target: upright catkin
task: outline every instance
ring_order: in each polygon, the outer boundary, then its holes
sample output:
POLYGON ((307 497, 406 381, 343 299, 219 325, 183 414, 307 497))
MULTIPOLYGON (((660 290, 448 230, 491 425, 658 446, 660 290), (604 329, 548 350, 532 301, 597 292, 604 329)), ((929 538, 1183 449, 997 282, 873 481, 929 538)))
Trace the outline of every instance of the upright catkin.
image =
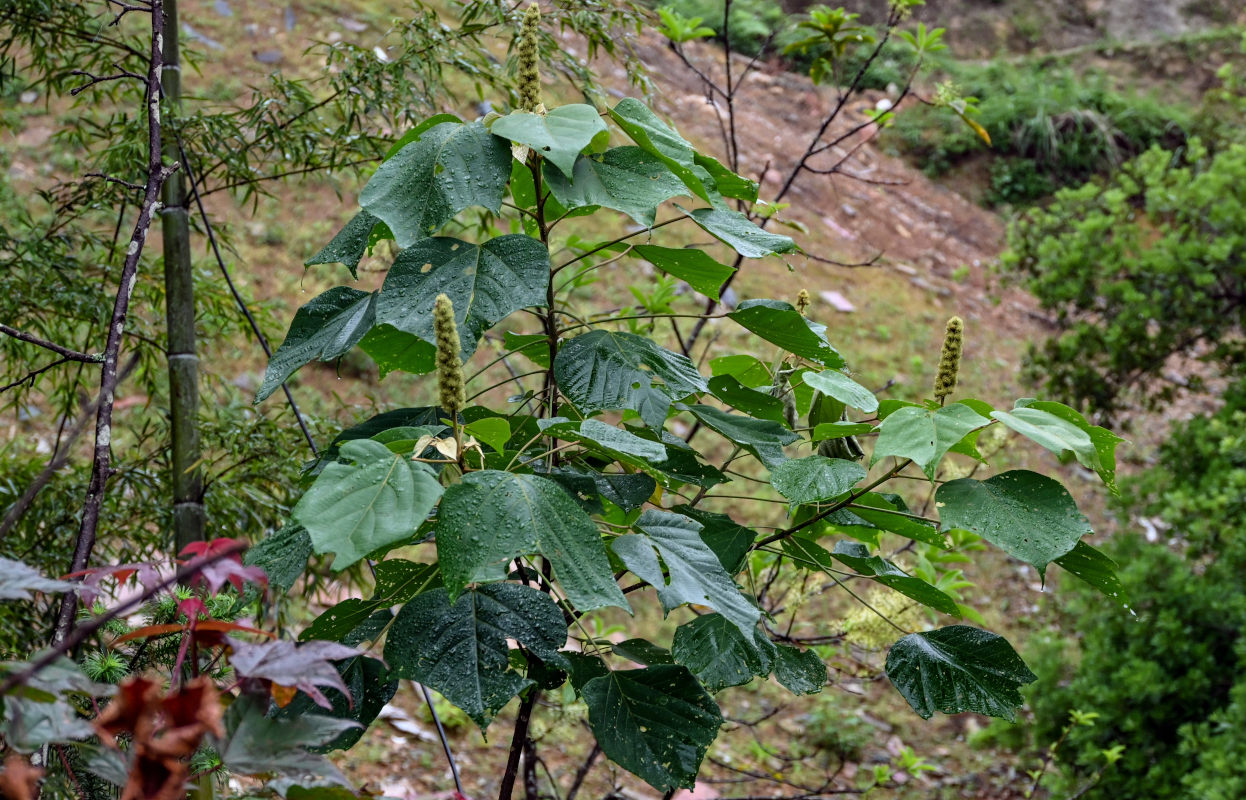
POLYGON ((465 382, 460 354, 461 344, 456 325, 452 301, 446 294, 439 294, 435 301, 433 317, 437 350, 436 359, 440 405, 453 421, 466 404, 465 382))
POLYGON ((517 46, 519 106, 522 111, 537 112, 542 108, 541 84, 539 65, 539 47, 540 7, 535 3, 531 3, 524 16, 517 46))
POLYGON ((811 303, 811 297, 807 289, 802 288, 797 296, 796 309, 803 317, 806 313, 811 303))
POLYGON ((941 400, 952 393, 956 387, 963 348, 964 323, 960 317, 954 316, 948 320, 937 373, 934 385, 934 398, 941 400))

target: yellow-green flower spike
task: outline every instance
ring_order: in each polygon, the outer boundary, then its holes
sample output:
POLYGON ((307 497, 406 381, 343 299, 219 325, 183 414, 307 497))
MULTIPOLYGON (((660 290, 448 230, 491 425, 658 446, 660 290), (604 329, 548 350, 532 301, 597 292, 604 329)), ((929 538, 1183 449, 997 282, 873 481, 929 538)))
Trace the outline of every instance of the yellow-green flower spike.
POLYGON ((796 309, 802 316, 805 315, 811 301, 810 295, 807 289, 802 288, 797 296, 796 309))
POLYGON ((441 294, 436 298, 433 313, 437 352, 436 359, 440 405, 453 421, 466 404, 465 382, 460 354, 461 344, 457 329, 452 302, 447 295, 441 294))
POLYGON ((937 373, 934 385, 934 398, 941 400, 952 393, 956 387, 963 350, 964 323, 960 317, 955 316, 948 320, 937 373))
POLYGON ((523 19, 517 47, 519 104, 521 110, 537 113, 542 106, 540 71, 539 66, 539 46, 540 8, 535 2, 528 7, 523 19))

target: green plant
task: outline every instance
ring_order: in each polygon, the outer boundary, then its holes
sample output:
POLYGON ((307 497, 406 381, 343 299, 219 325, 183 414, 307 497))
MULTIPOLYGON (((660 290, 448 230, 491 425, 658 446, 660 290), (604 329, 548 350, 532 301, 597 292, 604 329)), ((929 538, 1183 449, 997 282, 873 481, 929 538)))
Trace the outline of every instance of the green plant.
MULTIPOLYGON (((881 401, 849 376, 824 327, 781 300, 751 299, 722 314, 681 311, 689 303, 661 287, 636 290, 639 306, 626 306, 616 267, 638 258, 714 297, 748 261, 796 251, 797 244, 751 217, 758 186, 694 147, 638 100, 625 98, 603 112, 589 105, 539 105, 535 85, 519 89, 526 107, 471 123, 439 114, 406 133, 364 187, 356 216, 315 261, 356 262, 373 237, 392 237, 400 250, 378 291, 336 286, 299 309, 269 366, 258 400, 266 398, 299 367, 362 347, 384 370, 436 375, 442 406, 394 409, 342 433, 322 455, 282 537, 257 564, 327 554, 336 572, 365 561, 375 566, 375 590, 326 610, 301 637, 371 643, 382 650, 391 679, 408 678, 436 690, 485 729, 513 697, 520 700, 499 797, 508 799, 522 768, 534 775, 537 744, 530 730, 541 694, 571 688, 587 705, 588 725, 607 758, 664 792, 692 785, 723 720, 712 693, 771 675, 796 695, 821 691, 826 665, 796 637, 779 633, 799 615, 767 591, 784 574, 810 572, 856 599, 844 576, 875 582, 906 611, 884 619, 888 676, 921 717, 969 710, 1010 717, 1031 674, 1005 640, 960 623, 927 631, 919 605, 956 620, 963 612, 952 595, 885 558, 885 536, 950 548, 947 530, 970 530, 1041 571, 1054 561, 1112 596, 1119 596, 1111 562, 1081 539, 1091 531, 1068 492, 1053 479, 1027 471, 935 482, 936 518, 913 512, 885 487, 902 476, 933 479, 949 451, 980 458, 974 445, 984 428, 1004 425, 1059 453, 1068 451, 1113 486, 1117 437, 1060 404, 1023 401, 1009 412, 969 399, 952 402, 963 343, 961 320, 950 321, 932 399, 922 403, 881 401), (653 601, 681 621, 669 643, 598 636, 600 614, 653 601), (723 512, 742 484, 778 506, 779 518, 735 520, 723 512), (697 338, 709 318, 735 328, 737 345, 723 353, 697 338), (682 225, 718 240, 714 249, 670 247, 666 229, 682 225), (841 442, 852 435, 873 437, 870 470, 841 442), (599 274, 606 294, 586 298, 581 276, 599 274), (641 227, 617 235, 618 212, 641 227), (713 378, 697 369, 713 353, 713 378), (846 535, 829 550, 818 539, 846 535), (681 335, 679 319, 699 323, 681 335), (735 268, 714 256, 731 252, 735 268)), ((525 60, 535 50, 524 40, 516 49, 525 60)), ((911 753, 904 768, 923 768, 911 753)))

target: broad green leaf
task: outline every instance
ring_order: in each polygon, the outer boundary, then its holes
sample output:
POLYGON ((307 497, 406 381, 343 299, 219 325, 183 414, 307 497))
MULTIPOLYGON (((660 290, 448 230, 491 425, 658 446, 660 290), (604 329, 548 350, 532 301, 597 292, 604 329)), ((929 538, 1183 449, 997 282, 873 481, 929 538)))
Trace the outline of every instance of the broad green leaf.
MULTIPOLYGON (((844 367, 844 361, 837 351, 826 341, 826 327, 802 317, 789 303, 771 300, 750 300, 742 303, 727 316, 762 338, 786 351, 833 369, 844 367)), ((747 385, 748 381, 741 379, 747 385)))
POLYGON ((555 170, 544 170, 547 185, 556 201, 570 210, 603 207, 622 212, 646 228, 654 226, 658 206, 671 198, 688 194, 685 186, 661 160, 636 147, 615 147, 603 153, 584 156, 575 161, 574 170, 566 172, 570 179, 555 170))
POLYGON ((1028 407, 1019 407, 1010 412, 994 411, 990 414, 1009 428, 1060 456, 1070 451, 1083 466, 1096 471, 1099 467, 1098 452, 1088 434, 1077 426, 1048 412, 1028 407))
POLYGON ((245 775, 275 775, 295 781, 326 783, 347 787, 351 784, 325 756, 309 752, 309 748, 321 748, 333 742, 345 733, 361 727, 356 721, 317 714, 306 714, 290 719, 279 719, 267 716, 268 704, 244 696, 230 706, 225 715, 225 729, 231 733, 218 749, 221 760, 230 771, 245 775))
POLYGON ((938 465, 946 453, 972 432, 989 425, 990 421, 963 404, 953 403, 933 410, 921 407, 907 406, 896 409, 882 421, 871 459, 871 465, 888 456, 911 459, 933 480, 938 465))
POLYGON ((713 608, 750 636, 760 617, 760 611, 741 591, 732 578, 723 568, 718 556, 700 538, 701 524, 687 517, 651 509, 643 512, 634 526, 641 533, 622 536, 613 541, 612 548, 629 570, 642 580, 657 588, 658 597, 667 612, 683 604, 705 605, 713 608), (659 553, 669 574, 663 574, 659 553))
MULTIPOLYGON (((921 542, 945 549, 949 547, 944 537, 933 523, 913 518, 898 496, 869 493, 856 499, 851 509, 844 510, 866 524, 921 542)), ((848 533, 856 538, 855 534, 845 529, 848 533)))
POLYGON ((784 406, 783 401, 766 393, 749 388, 731 375, 720 375, 709 379, 708 384, 709 391, 724 402, 742 412, 754 417, 780 423, 784 421, 784 406))
POLYGON ((400 428, 439 425, 442 418, 447 416, 445 412, 435 407, 416 407, 395 409, 374 416, 363 422, 345 429, 332 440, 329 446, 323 450, 315 466, 337 460, 342 444, 348 441, 360 439, 370 439, 383 431, 400 428))
POLYGON ((866 413, 874 413, 878 408, 878 400, 871 391, 837 370, 829 370, 821 372, 804 374, 803 379, 805 384, 853 408, 857 408, 866 413))
POLYGON ((1116 465, 1115 451, 1117 446, 1126 441, 1108 429, 1091 424, 1080 413, 1066 405, 1049 401, 1021 400, 1016 404, 1020 407, 1026 407, 1046 412, 1072 424, 1087 434, 1093 443, 1098 457, 1097 466, 1093 466, 1105 484, 1113 494, 1118 493, 1115 477, 1116 465))
POLYGON ((713 358, 710 362, 711 371, 714 376, 730 376, 735 378, 745 386, 750 388, 767 387, 771 385, 772 379, 769 369, 766 365, 754 356, 741 354, 713 358))
POLYGON ((262 567, 267 575, 269 588, 275 596, 287 593, 302 574, 313 551, 309 535, 301 525, 287 524, 253 546, 245 553, 244 564, 262 567))
POLYGON ((886 675, 914 710, 927 720, 937 711, 949 714, 969 712, 1015 720, 1015 708, 1024 704, 1018 688, 1038 679, 1002 636, 968 626, 956 625, 928 632, 907 635, 894 644, 886 660, 886 675))
POLYGON ((824 548, 811 538, 801 535, 806 531, 802 531, 795 535, 788 536, 779 542, 784 554, 792 560, 794 564, 805 570, 825 572, 832 575, 837 569, 829 551, 824 548))
POLYGON ((630 660, 641 666, 651 666, 675 663, 671 651, 660 647, 643 638, 633 638, 613 645, 611 650, 614 655, 630 660))
POLYGON ((772 471, 786 461, 784 446, 800 440, 799 436, 777 422, 732 414, 711 406, 697 404, 688 407, 692 414, 706 426, 753 454, 772 471))
POLYGON ((544 334, 518 334, 508 331, 504 335, 503 344, 507 351, 521 354, 541 368, 548 369, 550 363, 549 338, 544 334))
POLYGON ((1124 607, 1128 607, 1124 587, 1116 572, 1117 564, 1102 552, 1083 541, 1078 541, 1075 547, 1067 553, 1053 560, 1059 565, 1107 596, 1116 600, 1124 607))
POLYGON ((321 613, 298 637, 304 641, 314 639, 341 641, 357 629, 377 611, 408 602, 414 596, 442 585, 440 570, 437 564, 423 564, 400 559, 386 559, 376 564, 373 568, 376 583, 373 595, 370 599, 353 598, 343 601, 321 613))
POLYGON ((723 722, 717 705, 688 669, 677 665, 661 665, 638 670, 621 670, 591 679, 582 686, 582 695, 588 707, 590 729, 610 760, 635 774, 661 792, 693 786, 702 761, 723 722))
POLYGON ((387 679, 388 667, 377 659, 359 655, 346 659, 335 665, 350 695, 345 695, 335 689, 326 689, 326 695, 331 703, 331 709, 326 710, 316 705, 307 694, 300 691, 290 703, 273 714, 274 719, 288 719, 310 714, 315 714, 358 723, 358 727, 348 728, 326 743, 308 748, 311 752, 321 753, 350 749, 362 738, 367 728, 396 693, 400 681, 387 679))
POLYGON ((334 553, 333 570, 341 570, 376 550, 412 536, 428 515, 443 491, 431 469, 425 465, 393 453, 381 443, 368 440, 352 440, 340 446, 340 458, 352 463, 334 463, 326 466, 292 511, 292 519, 307 530, 316 554, 334 553))
POLYGON ((740 255, 749 258, 762 258, 769 255, 790 252, 797 248, 792 237, 771 233, 759 227, 740 212, 725 208, 698 208, 691 211, 675 206, 705 231, 729 246, 740 255))
POLYGON ((596 445, 608 454, 618 457, 637 459, 649 462, 660 462, 666 459, 666 450, 661 444, 641 438, 628 430, 591 419, 580 421, 572 421, 562 417, 540 421, 541 429, 548 435, 567 440, 585 442, 596 445))
POLYGON ((477 205, 499 214, 511 168, 512 155, 505 141, 492 135, 480 122, 467 123, 443 122, 422 133, 418 139, 406 145, 378 168, 360 194, 359 205, 389 226, 399 247, 408 248, 419 240, 433 235, 462 210, 477 205))
POLYGON ((393 157, 409 144, 417 140, 428 130, 444 122, 462 123, 461 119, 455 115, 448 113, 439 113, 423 120, 393 143, 386 153, 383 160, 387 160, 393 157))
POLYGON ((382 378, 394 371, 400 371, 415 375, 425 374, 435 369, 436 349, 434 345, 417 336, 386 323, 379 323, 360 341, 359 346, 377 365, 382 378))
POLYGON ((711 487, 728 481, 727 477, 718 469, 699 460, 697 453, 688 446, 684 441, 664 430, 640 429, 633 432, 639 437, 661 443, 666 450, 666 459, 658 463, 640 462, 638 466, 667 488, 676 488, 681 484, 691 483, 700 487, 711 487))
POLYGON ((1033 565, 1042 576, 1048 563, 1070 552, 1084 535, 1092 533, 1091 527, 1065 488, 1054 479, 1027 470, 1013 470, 979 482, 969 477, 942 484, 935 494, 942 530, 961 528, 982 536, 1011 555, 1033 565))
POLYGON ((860 574, 864 575, 909 597, 924 605, 953 616, 960 617, 960 612, 954 599, 934 586, 919 578, 909 575, 891 562, 879 556, 870 554, 869 548, 857 542, 838 541, 832 553, 834 558, 851 567, 860 574))
POLYGON ((661 428, 671 400, 707 390, 705 379, 688 358, 665 349, 644 337, 628 333, 597 330, 573 338, 560 348, 554 362, 554 373, 559 388, 582 414, 591 415, 604 410, 636 409, 649 427, 661 428))
POLYGON ((745 200, 750 203, 755 203, 758 198, 758 183, 733 172, 713 157, 697 152, 694 156, 695 164, 703 168, 711 177, 714 181, 714 185, 718 193, 725 197, 745 200))
POLYGON ((496 417, 478 419, 464 426, 463 430, 466 435, 473 437, 498 453, 503 452, 511 436, 510 426, 505 418, 496 417))
POLYGON ((691 144, 654 114, 645 104, 633 98, 623 98, 609 113, 614 122, 644 151, 659 158, 691 191, 707 203, 712 198, 699 175, 705 171, 696 169, 695 151, 691 144))
POLYGON ((725 688, 749 683, 753 677, 769 675, 775 647, 760 629, 755 630, 751 637, 746 637, 735 625, 719 614, 706 614, 678 627, 675 632, 671 652, 676 662, 689 668, 709 692, 717 692, 725 688))
POLYGON ((314 298, 297 311, 284 340, 270 359, 263 382, 256 396, 256 403, 264 400, 280 387, 283 382, 298 369, 314 360, 329 361, 343 356, 355 346, 373 326, 376 313, 376 294, 345 287, 335 287, 314 298))
POLYGON ((756 531, 739 524, 727 515, 694 508, 687 505, 678 505, 671 510, 690 518, 703 525, 699 535, 706 544, 718 557, 720 562, 729 575, 736 575, 743 569, 746 559, 757 536, 756 531))
POLYGON ((815 426, 811 437, 812 441, 818 442, 833 439, 867 434, 873 431, 874 426, 868 423, 837 422, 820 423, 815 426))
POLYGON ((775 678, 786 688, 796 695, 807 695, 821 692, 828 679, 827 666, 813 649, 801 651, 789 645, 775 645, 775 653, 773 659, 773 667, 775 678))
POLYGON ((653 245, 635 245, 633 249, 633 253, 649 262, 662 271, 686 282, 695 290, 717 301, 720 297, 720 290, 724 282, 735 272, 734 268, 718 262, 702 250, 694 248, 670 248, 653 245))
POLYGON ((488 584, 463 593, 452 604, 444 588, 420 593, 400 610, 386 639, 384 658, 391 668, 390 677, 411 679, 434 689, 465 712, 483 729, 508 700, 531 683, 509 668, 507 639, 514 639, 550 665, 569 669, 570 665, 557 650, 566 642, 566 628, 562 612, 549 596, 527 586, 511 583, 488 584))
POLYGON ((438 295, 445 293, 453 303, 464 360, 474 353, 477 341, 491 326, 521 308, 545 305, 549 278, 549 254, 541 241, 519 234, 493 238, 479 245, 447 237, 426 238, 403 251, 388 272, 376 306, 376 320, 435 345, 432 309, 438 295))
POLYGON ((539 553, 550 560, 559 583, 574 606, 582 612, 608 606, 629 607, 614 580, 602 538, 591 519, 560 486, 541 476, 486 470, 468 474, 446 490, 440 509, 437 530, 438 555, 449 596, 456 597, 467 583, 505 580, 514 557, 539 553))
POLYGON ((828 501, 848 491, 866 476, 867 472, 859 463, 842 459, 834 459, 814 455, 803 458, 786 461, 773 469, 771 475, 771 484, 786 498, 796 504, 808 504, 828 501))
POLYGON ((493 121, 490 130, 495 135, 519 144, 527 145, 550 161, 565 175, 570 176, 579 153, 601 135, 608 137, 607 127, 594 107, 583 104, 571 104, 557 107, 543 114, 517 110, 493 121))
POLYGON ((372 231, 380 220, 369 212, 360 210, 334 237, 328 244, 305 262, 305 266, 324 264, 341 263, 347 266, 354 278, 358 278, 357 268, 360 261, 371 242, 372 231))

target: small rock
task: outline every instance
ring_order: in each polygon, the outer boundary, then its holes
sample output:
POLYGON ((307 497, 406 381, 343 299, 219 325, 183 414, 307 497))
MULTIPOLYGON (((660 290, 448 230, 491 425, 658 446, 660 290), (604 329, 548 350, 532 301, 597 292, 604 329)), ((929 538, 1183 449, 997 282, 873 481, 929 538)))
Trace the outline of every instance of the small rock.
POLYGON ((350 17, 338 17, 338 23, 348 31, 355 33, 360 33, 366 31, 368 27, 367 24, 350 17))
POLYGON ((233 12, 232 8, 227 0, 214 0, 214 9, 217 14, 223 17, 233 17, 233 12))
POLYGON ((284 56, 280 50, 264 50, 262 51, 252 51, 253 58, 262 64, 271 65, 279 64, 283 60, 284 56))
POLYGON ((856 311, 855 307, 844 295, 837 291, 820 291, 820 297, 837 311, 844 313, 852 313, 856 311))
POLYGON ((37 101, 39 97, 39 93, 34 90, 28 90, 23 92, 19 96, 19 101, 23 104, 32 104, 37 101))
POLYGON ((910 265, 902 264, 893 264, 894 268, 898 271, 910 276, 914 276, 918 275, 918 270, 910 265))
POLYGON ((888 98, 880 98, 875 105, 876 110, 884 112, 891 110, 894 105, 893 101, 888 98))
POLYGON ((855 218, 858 213, 856 209, 852 206, 846 203, 841 205, 841 209, 846 216, 850 218, 855 218))
POLYGON ((297 22, 294 7, 288 5, 284 12, 283 18, 286 32, 294 30, 297 22))
POLYGON ((223 44, 199 32, 188 24, 182 23, 182 33, 188 40, 196 42, 214 50, 221 50, 225 48, 223 44))
POLYGON ((920 277, 914 277, 909 280, 914 286, 931 292, 940 296, 949 296, 951 293, 950 289, 936 285, 925 279, 920 277))

